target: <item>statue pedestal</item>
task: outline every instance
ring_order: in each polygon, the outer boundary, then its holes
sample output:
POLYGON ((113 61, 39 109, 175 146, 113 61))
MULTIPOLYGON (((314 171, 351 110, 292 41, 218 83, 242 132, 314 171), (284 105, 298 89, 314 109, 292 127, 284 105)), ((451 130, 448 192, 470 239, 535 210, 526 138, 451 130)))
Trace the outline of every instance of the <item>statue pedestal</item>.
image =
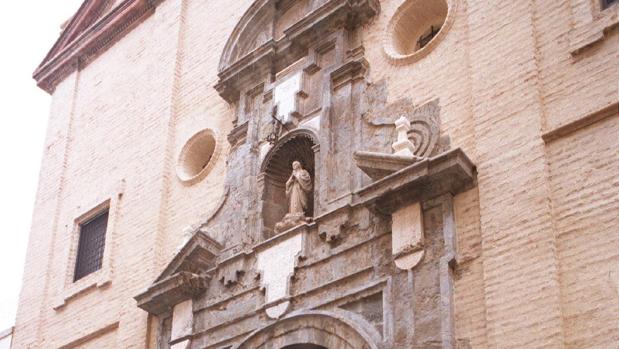
POLYGON ((290 229, 299 225, 306 224, 310 219, 302 213, 289 213, 284 216, 283 220, 275 224, 274 232, 278 234, 290 229))

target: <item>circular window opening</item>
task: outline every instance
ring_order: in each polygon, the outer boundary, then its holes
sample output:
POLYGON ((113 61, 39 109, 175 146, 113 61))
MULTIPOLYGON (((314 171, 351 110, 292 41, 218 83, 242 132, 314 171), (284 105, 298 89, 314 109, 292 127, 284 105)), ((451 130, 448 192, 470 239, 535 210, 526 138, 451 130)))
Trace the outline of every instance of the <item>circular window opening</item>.
POLYGON ((389 25, 388 42, 385 43, 385 50, 392 59, 397 60, 404 60, 411 61, 413 57, 421 58, 422 52, 426 52, 430 50, 444 34, 447 26, 451 23, 450 14, 450 7, 447 0, 408 0, 397 10, 389 25))
POLYGON ((203 178, 210 170, 213 165, 215 159, 217 143, 215 134, 211 129, 206 129, 192 136, 183 147, 179 157, 177 168, 177 174, 180 179, 185 182, 189 182, 193 183, 203 178))

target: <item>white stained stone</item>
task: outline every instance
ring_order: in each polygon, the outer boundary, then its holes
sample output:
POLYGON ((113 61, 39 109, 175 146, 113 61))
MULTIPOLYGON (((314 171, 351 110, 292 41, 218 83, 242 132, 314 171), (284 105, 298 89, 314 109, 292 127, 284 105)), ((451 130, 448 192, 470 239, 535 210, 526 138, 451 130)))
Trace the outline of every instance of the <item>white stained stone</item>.
POLYGON ((190 340, 186 340, 181 342, 180 342, 170 346, 170 349, 189 349, 191 341, 190 340))
POLYGON ((264 143, 259 146, 259 150, 260 162, 262 162, 266 156, 268 152, 272 147, 272 145, 267 142, 264 143))
MULTIPOLYGON (((299 233, 268 248, 262 251, 257 254, 257 268, 261 275, 262 284, 266 290, 266 304, 271 303, 289 296, 289 281, 294 272, 295 263, 297 256, 301 253, 302 249, 303 236, 299 233)), ((288 306, 288 302, 283 302, 268 309, 266 314, 272 318, 279 318, 286 310, 288 306)))
POLYGON ((424 239, 422 210, 420 203, 415 203, 399 209, 392 214, 392 251, 396 258, 396 266, 401 269, 407 270, 411 269, 418 264, 423 256, 423 245, 424 239))
POLYGON ((300 126, 317 131, 320 131, 320 119, 321 115, 320 114, 303 121, 300 126))
POLYGON ((287 310, 290 304, 289 300, 284 302, 279 304, 268 308, 266 309, 266 313, 269 317, 273 319, 277 319, 281 317, 287 310))
POLYGON ((174 306, 173 310, 172 319, 172 324, 171 339, 172 341, 192 334, 193 328, 193 304, 192 300, 188 300, 178 304, 174 306))
POLYGON ((194 227, 190 226, 186 226, 182 231, 182 238, 179 245, 178 245, 174 254, 177 254, 189 241, 193 236, 195 232, 195 231, 194 227))
POLYGON ((395 155, 410 156, 414 156, 415 147, 408 137, 408 132, 411 128, 409 120, 405 116, 400 116, 395 122, 395 128, 397 136, 396 141, 392 145, 393 150, 395 155))
POLYGON ((276 117, 283 123, 285 124, 292 121, 291 114, 297 112, 297 96, 302 87, 302 72, 300 71, 278 83, 274 89, 273 95, 274 103, 277 107, 277 113, 276 117))

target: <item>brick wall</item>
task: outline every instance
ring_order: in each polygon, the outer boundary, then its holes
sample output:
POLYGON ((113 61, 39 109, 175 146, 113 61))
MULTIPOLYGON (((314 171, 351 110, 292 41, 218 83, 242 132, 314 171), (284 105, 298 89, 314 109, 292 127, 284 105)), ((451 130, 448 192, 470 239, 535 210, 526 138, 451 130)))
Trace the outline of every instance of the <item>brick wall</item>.
MULTIPOLYGON (((409 96, 417 105, 439 97, 443 134, 449 135, 453 147, 462 147, 478 166, 478 188, 458 196, 455 201, 459 248, 456 288, 457 337, 474 348, 607 348, 619 340, 613 316, 619 309, 619 263, 617 234, 619 118, 615 115, 546 143, 541 136, 619 101, 619 35, 615 27, 605 31, 605 38, 575 55, 571 51, 576 31, 600 14, 585 0, 551 2, 542 0, 477 2, 460 0, 455 20, 447 36, 426 58, 409 65, 392 65, 383 54, 384 30, 402 0, 381 1, 381 14, 362 30, 372 82, 386 78, 390 101, 409 96)), ((216 83, 219 58, 229 34, 251 1, 167 0, 158 5, 156 12, 84 69, 67 77, 54 92, 15 332, 15 348, 94 347, 147 347, 147 315, 136 307, 132 297, 148 286, 170 259, 181 240, 183 229, 204 219, 222 197, 227 145, 225 137, 231 128, 234 111, 211 87, 216 83), (68 251, 76 217, 112 196, 118 197, 113 236, 112 278, 110 284, 92 287, 70 297, 56 310, 52 308, 66 293, 68 251), (223 152, 209 176, 195 185, 185 185, 175 177, 176 158, 186 140, 204 127, 217 131, 223 152)))

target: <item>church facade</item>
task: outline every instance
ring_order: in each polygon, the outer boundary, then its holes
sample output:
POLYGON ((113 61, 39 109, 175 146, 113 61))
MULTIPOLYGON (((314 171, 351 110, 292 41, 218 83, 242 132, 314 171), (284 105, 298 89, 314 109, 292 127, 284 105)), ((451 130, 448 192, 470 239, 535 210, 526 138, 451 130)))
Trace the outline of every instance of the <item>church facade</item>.
POLYGON ((413 0, 86 0, 64 27, 60 36, 33 76, 53 98, 12 348, 332 349, 459 348, 613 348, 619 341, 619 38, 619 2, 613 0, 525 1, 413 0))

